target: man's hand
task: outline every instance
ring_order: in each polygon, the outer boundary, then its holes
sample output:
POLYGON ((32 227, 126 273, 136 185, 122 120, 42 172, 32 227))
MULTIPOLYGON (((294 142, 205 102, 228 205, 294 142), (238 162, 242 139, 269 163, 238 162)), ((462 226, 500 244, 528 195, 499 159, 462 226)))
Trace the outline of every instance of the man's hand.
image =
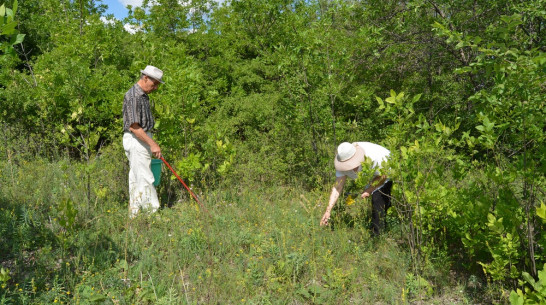
POLYGON ((328 225, 328 223, 330 216, 330 212, 325 212, 325 213, 322 218, 320 224, 320 226, 324 226, 328 225))
POLYGON ((321 226, 325 226, 328 225, 328 222, 330 218, 330 212, 328 211, 326 211, 323 216, 320 223, 321 226))
POLYGON ((161 158, 161 150, 159 146, 159 145, 154 142, 154 143, 151 144, 150 147, 152 154, 155 158, 161 158))
POLYGON ((159 146, 153 139, 148 136, 138 123, 133 123, 129 128, 132 133, 139 139, 149 145, 152 155, 153 156, 158 159, 162 156, 160 147, 159 146))
POLYGON ((364 199, 370 196, 370 193, 366 191, 363 193, 362 192, 361 198, 364 199))
POLYGON ((330 218, 330 213, 336 202, 342 190, 346 180, 347 176, 343 176, 341 177, 337 177, 336 179, 336 183, 335 183, 331 193, 327 208, 321 220, 320 225, 323 226, 328 225, 328 222, 330 218))

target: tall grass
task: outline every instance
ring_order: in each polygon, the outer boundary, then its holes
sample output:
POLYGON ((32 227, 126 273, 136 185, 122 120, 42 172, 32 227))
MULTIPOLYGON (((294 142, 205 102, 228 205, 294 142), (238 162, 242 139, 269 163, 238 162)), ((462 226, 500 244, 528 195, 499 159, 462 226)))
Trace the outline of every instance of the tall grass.
POLYGON ((401 304, 418 302, 467 303, 466 297, 457 283, 447 280, 436 282, 412 278, 409 257, 402 243, 395 223, 388 232, 378 238, 371 238, 367 226, 367 204, 361 200, 353 204, 361 207, 358 221, 347 221, 343 215, 350 212, 340 208, 332 228, 320 228, 318 222, 326 204, 327 190, 305 191, 300 188, 254 184, 206 191, 201 198, 210 212, 206 213, 186 197, 152 215, 143 214, 132 220, 128 218, 124 159, 114 153, 93 160, 93 172, 85 165, 68 161, 49 162, 38 160, 31 162, 9 160, 1 162, 0 224, 1 242, 0 264, 4 271, 9 270, 9 279, 0 277, 0 304, 339 304, 401 304), (85 173, 91 173, 91 201, 87 197, 85 173))

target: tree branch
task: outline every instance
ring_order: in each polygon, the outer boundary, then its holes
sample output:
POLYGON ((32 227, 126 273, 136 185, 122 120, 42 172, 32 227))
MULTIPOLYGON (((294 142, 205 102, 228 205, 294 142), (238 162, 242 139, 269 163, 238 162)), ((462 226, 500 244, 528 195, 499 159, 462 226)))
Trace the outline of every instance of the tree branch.
MULTIPOLYGON (((429 3, 433 6, 435 10, 442 18, 447 20, 448 19, 445 14, 438 6, 438 5, 431 0, 428 0, 429 3)), ((465 65, 468 65, 469 59, 462 48, 459 49, 459 50, 462 60, 465 65)), ((451 31, 453 32, 457 31, 456 30, 452 22, 448 22, 448 25, 451 31)))

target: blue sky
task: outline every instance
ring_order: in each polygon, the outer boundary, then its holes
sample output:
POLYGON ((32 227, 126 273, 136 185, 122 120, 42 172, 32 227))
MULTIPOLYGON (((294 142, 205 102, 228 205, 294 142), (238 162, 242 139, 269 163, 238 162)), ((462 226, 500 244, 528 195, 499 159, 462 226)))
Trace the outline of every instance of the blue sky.
POLYGON ((106 14, 113 14, 116 19, 121 20, 126 17, 128 12, 126 8, 127 5, 132 5, 133 7, 137 6, 141 6, 142 0, 102 0, 102 3, 107 5, 108 7, 106 14))
MULTIPOLYGON (((142 5, 142 0, 102 0, 102 3, 107 5, 108 7, 106 14, 113 14, 116 19, 121 20, 127 16, 128 12, 126 8, 127 5, 131 5, 134 7, 142 5)), ((221 4, 227 1, 226 0, 216 0, 217 4, 221 4)))

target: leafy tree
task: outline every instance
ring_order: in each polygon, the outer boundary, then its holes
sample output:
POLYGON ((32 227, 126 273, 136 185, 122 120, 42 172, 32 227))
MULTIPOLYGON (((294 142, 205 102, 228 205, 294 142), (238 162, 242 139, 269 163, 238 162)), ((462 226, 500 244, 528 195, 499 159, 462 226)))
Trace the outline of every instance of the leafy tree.
POLYGON ((0 48, 2 52, 3 56, 10 54, 13 55, 14 53, 14 46, 22 42, 26 34, 20 34, 16 28, 18 23, 15 19, 15 15, 17 11, 18 4, 17 0, 14 0, 13 3, 12 8, 7 8, 5 3, 0 6, 0 48))

